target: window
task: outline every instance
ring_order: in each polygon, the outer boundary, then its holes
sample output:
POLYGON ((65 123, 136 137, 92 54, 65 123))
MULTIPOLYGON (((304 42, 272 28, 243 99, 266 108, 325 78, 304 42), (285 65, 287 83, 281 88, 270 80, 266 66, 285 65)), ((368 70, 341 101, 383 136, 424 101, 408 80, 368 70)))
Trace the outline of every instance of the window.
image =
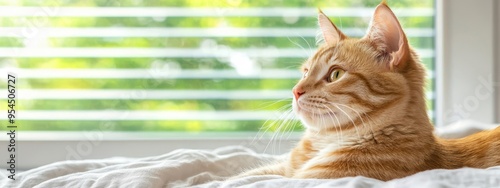
MULTIPOLYGON (((43 131, 65 131, 98 130, 104 127, 112 131, 170 131, 193 132, 220 131, 228 132, 257 131, 265 124, 271 126, 270 130, 277 130, 279 122, 291 120, 293 125, 286 130, 301 130, 300 125, 287 114, 279 113, 290 104, 292 95, 290 90, 301 76, 297 68, 315 50, 316 24, 316 7, 320 7, 349 37, 363 37, 374 7, 379 3, 375 1, 263 1, 242 1, 234 0, 220 1, 178 0, 150 1, 57 1, 43 2, 23 0, 4 4, 16 7, 0 7, 0 63, 3 78, 10 71, 19 75, 18 122, 20 130, 43 131)), ((429 71, 428 92, 428 108, 432 114, 434 106, 434 12, 432 0, 416 1, 390 1, 391 6, 403 25, 412 46, 417 49, 423 62, 429 71)), ((0 88, 6 88, 6 81, 1 81, 0 88)), ((2 97, 7 96, 5 89, 1 90, 2 97)))

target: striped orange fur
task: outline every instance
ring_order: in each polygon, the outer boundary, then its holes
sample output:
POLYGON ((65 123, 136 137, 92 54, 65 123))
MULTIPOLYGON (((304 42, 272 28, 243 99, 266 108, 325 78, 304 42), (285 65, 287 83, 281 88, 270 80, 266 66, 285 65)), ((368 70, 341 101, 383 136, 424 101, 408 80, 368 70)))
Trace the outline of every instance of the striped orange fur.
POLYGON ((440 139, 433 134, 433 127, 427 115, 424 90, 425 70, 414 50, 409 45, 407 39, 397 19, 388 6, 383 1, 375 10, 371 26, 366 36, 360 39, 347 38, 321 11, 319 15, 319 21, 325 42, 309 60, 302 65, 304 76, 293 89, 295 97, 293 103, 294 111, 300 118, 306 128, 303 138, 291 152, 287 160, 243 173, 239 176, 274 174, 295 178, 337 178, 351 176, 364 176, 384 180, 399 178, 430 169, 451 169, 464 167, 483 168, 500 165, 500 127, 490 131, 485 131, 460 139, 440 139))

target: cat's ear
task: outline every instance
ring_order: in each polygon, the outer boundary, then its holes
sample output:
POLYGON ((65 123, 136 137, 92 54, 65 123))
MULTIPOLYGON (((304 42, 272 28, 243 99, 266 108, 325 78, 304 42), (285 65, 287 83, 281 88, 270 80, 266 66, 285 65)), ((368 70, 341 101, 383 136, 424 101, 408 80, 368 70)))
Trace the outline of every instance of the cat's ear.
POLYGON ((323 37, 325 41, 328 45, 334 45, 347 37, 339 30, 337 28, 325 14, 319 9, 318 10, 318 21, 323 37))
POLYGON ((410 53, 408 42, 404 32, 397 18, 391 10, 384 1, 377 6, 375 11, 371 22, 371 26, 366 37, 375 45, 381 56, 389 56, 389 58, 384 57, 383 59, 388 59, 388 67, 392 70, 395 68, 402 68, 408 60, 410 53))

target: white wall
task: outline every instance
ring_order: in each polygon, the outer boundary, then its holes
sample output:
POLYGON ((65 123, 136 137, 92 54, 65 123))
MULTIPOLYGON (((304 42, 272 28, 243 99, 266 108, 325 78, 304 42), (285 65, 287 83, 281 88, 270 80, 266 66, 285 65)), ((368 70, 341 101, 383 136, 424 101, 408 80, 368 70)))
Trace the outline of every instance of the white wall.
POLYGON ((496 33, 496 46, 495 51, 496 57, 495 61, 496 69, 496 73, 497 77, 496 82, 497 83, 496 88, 496 100, 497 104, 496 111, 496 122, 500 122, 500 1, 496 1, 493 3, 496 3, 496 8, 494 12, 496 14, 496 18, 495 22, 496 26, 496 31, 493 33, 496 33))
POLYGON ((475 1, 465 0, 437 0, 437 7, 436 27, 437 31, 437 53, 438 69, 436 73, 438 98, 437 105, 437 121, 438 125, 445 125, 461 119, 471 119, 487 123, 492 123, 497 120, 498 114, 495 110, 499 93, 493 85, 498 76, 498 70, 496 70, 495 61, 499 52, 495 39, 499 34, 495 30, 498 24, 498 19, 495 12, 499 10, 496 0, 479 0, 475 1))
MULTIPOLYGON (((254 132, 228 133, 217 133, 216 135, 209 133, 204 133, 194 134, 190 133, 160 132, 109 132, 105 131, 63 132, 28 132, 24 131, 17 134, 18 138, 22 138, 22 141, 16 140, 16 170, 27 170, 58 161, 86 159, 100 159, 118 156, 131 157, 141 157, 161 155, 177 149, 206 149, 208 150, 231 145, 237 145, 246 147, 260 153, 277 154, 281 154, 290 151, 290 148, 294 147, 301 133, 296 133, 289 135, 285 135, 279 134, 277 138, 272 139, 273 133, 256 135, 254 132)), ((10 159, 6 152, 8 143, 4 136, 0 136, 0 170, 8 168, 7 163, 10 159)), ((0 173, 0 177, 6 177, 7 171, 3 170, 0 173)))

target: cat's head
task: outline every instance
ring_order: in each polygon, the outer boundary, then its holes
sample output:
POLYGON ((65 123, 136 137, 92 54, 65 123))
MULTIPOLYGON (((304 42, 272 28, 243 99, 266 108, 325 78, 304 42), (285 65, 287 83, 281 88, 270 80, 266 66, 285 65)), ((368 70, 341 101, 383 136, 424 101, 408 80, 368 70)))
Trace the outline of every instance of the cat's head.
POLYGON ((320 11, 318 19, 325 43, 302 66, 303 77, 293 88, 294 97, 293 104, 293 109, 308 129, 319 130, 335 130, 339 127, 347 128, 356 125, 362 125, 364 121, 376 121, 381 119, 388 120, 400 118, 413 105, 418 105, 413 108, 426 110, 422 90, 425 71, 420 64, 416 55, 410 47, 398 20, 389 7, 383 1, 375 10, 370 27, 366 35, 359 39, 350 38, 345 35, 331 22, 327 16, 320 11), (410 104, 414 99, 416 103, 410 104))

